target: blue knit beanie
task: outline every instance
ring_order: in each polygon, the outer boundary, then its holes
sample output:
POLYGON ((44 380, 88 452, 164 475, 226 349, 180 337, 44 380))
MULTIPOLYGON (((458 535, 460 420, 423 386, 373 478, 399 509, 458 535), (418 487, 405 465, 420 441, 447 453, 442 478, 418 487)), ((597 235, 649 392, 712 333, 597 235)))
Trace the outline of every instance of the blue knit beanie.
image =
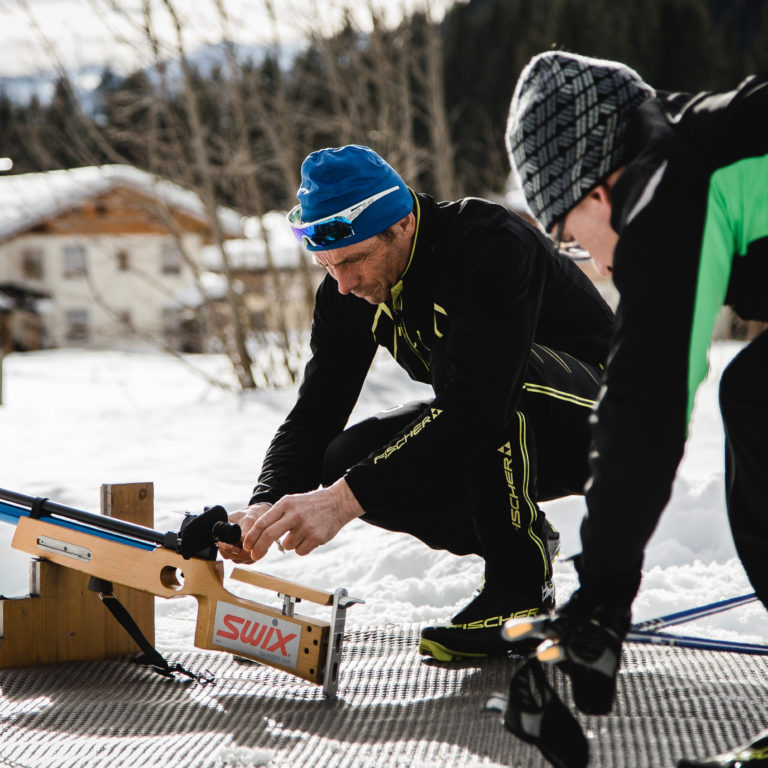
POLYGON ((635 71, 618 62, 595 59, 564 52, 547 52, 534 57, 520 75, 511 102, 506 134, 506 142, 510 161, 519 174, 527 202, 533 213, 548 231, 592 190, 626 162, 626 129, 638 105, 655 95, 655 90, 645 83, 635 71))
POLYGON ((412 194, 396 171, 370 148, 358 145, 348 145, 343 147, 321 149, 308 155, 301 167, 301 185, 297 193, 297 198, 301 207, 301 222, 313 222, 337 213, 391 187, 399 188, 376 200, 352 221, 353 235, 326 246, 304 245, 309 251, 318 251, 350 245, 375 236, 400 220, 412 211, 414 203, 412 194))

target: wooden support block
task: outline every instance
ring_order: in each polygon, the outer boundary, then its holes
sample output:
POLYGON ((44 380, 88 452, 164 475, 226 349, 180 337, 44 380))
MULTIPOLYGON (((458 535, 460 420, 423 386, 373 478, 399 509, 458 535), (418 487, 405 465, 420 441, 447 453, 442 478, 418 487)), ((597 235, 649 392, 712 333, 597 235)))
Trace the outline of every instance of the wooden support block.
POLYGON ((329 592, 313 588, 256 571, 239 568, 234 568, 231 574, 232 579, 258 587, 324 606, 333 606, 334 594, 329 592))
MULTIPOLYGON (((88 590, 89 575, 42 559, 34 559, 30 566, 30 597, 0 600, 0 668, 48 664, 75 660, 100 659, 139 651, 135 643, 104 606, 96 593, 88 590)), ((133 483, 102 486, 102 513, 147 527, 153 527, 153 487, 151 483, 133 483)), ((115 584, 114 593, 128 610, 150 642, 154 644, 154 596, 115 584)))
MULTIPOLYGON (((154 528, 154 489, 152 483, 128 483, 126 484, 102 484, 101 489, 101 514, 148 528, 154 528)), ((155 642, 155 596, 145 592, 114 584, 114 593, 134 619, 144 635, 153 646, 155 642)), ((104 606, 100 606, 107 615, 104 657, 137 652, 137 647, 126 631, 114 618, 104 606)))

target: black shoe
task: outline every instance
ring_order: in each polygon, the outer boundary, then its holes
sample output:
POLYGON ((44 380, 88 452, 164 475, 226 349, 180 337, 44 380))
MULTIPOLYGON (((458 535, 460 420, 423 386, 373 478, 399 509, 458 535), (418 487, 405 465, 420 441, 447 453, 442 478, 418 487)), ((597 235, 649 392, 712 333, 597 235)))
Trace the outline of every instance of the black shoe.
POLYGON ((759 734, 749 743, 730 752, 708 758, 698 759, 682 759, 677 764, 677 768, 756 768, 760 766, 768 766, 768 729, 759 734))
POLYGON ((536 617, 554 608, 554 588, 551 581, 544 586, 540 600, 524 600, 517 596, 483 587, 477 596, 463 609, 451 619, 450 623, 424 627, 421 632, 419 653, 441 661, 451 661, 455 659, 508 655, 511 651, 525 654, 533 648, 529 642, 514 646, 502 636, 501 629, 508 620, 536 617))
POLYGON ((540 661, 560 664, 571 678, 574 700, 578 709, 586 714, 605 714, 610 711, 614 698, 622 642, 629 628, 630 618, 628 611, 613 612, 586 606, 578 591, 565 606, 550 616, 531 621, 522 620, 507 622, 502 633, 511 642, 538 640, 536 655, 540 661))
POLYGON ((545 758, 557 768, 586 768, 589 760, 588 742, 579 723, 551 687, 538 659, 534 658, 527 661, 512 679, 503 724, 511 732, 527 742, 537 746, 545 758))

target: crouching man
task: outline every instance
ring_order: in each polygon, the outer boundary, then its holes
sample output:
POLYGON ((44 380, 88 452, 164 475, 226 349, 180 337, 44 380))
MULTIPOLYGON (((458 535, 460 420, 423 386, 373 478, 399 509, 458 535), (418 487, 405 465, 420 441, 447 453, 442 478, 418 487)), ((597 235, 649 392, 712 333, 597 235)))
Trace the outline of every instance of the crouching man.
POLYGON ((285 548, 306 556, 353 519, 416 536, 428 545, 460 555, 477 554, 485 560, 484 586, 449 623, 423 628, 420 652, 440 660, 505 653, 509 648, 499 630, 508 617, 536 615, 554 607, 551 559, 560 539, 541 513, 538 502, 582 491, 588 472, 589 418, 612 331, 613 314, 587 278, 541 232, 501 206, 475 198, 443 203, 409 189, 392 167, 367 147, 351 145, 314 152, 304 160, 297 205, 288 217, 295 236, 329 272, 317 291, 309 359, 296 403, 272 441, 248 506, 230 515, 244 530, 242 548, 221 545, 222 555, 243 564, 260 559, 279 538, 285 548), (385 346, 412 379, 432 385, 434 398, 388 410, 345 429, 378 346, 385 346))

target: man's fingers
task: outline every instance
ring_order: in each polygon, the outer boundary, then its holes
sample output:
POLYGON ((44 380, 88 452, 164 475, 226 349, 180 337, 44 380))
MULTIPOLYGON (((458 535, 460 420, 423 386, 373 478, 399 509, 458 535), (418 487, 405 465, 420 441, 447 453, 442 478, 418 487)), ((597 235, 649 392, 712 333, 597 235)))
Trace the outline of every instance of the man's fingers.
POLYGON ((304 555, 308 554, 318 546, 320 542, 315 541, 311 533, 300 529, 294 529, 284 538, 282 543, 286 550, 293 550, 299 555, 304 555))
POLYGON ((281 518, 281 514, 279 510, 275 512, 275 507, 273 507, 257 518, 248 528, 243 537, 242 544, 242 548, 246 550, 251 550, 256 542, 270 526, 281 518))
POLYGON ((259 538, 253 543, 250 549, 250 556, 255 560, 261 559, 266 554, 273 543, 278 542, 280 538, 288 530, 285 524, 282 520, 263 531, 259 538))
POLYGON ((296 554, 302 556, 308 555, 310 553, 319 546, 319 542, 313 542, 310 538, 305 538, 300 542, 296 545, 295 550, 296 554))
MULTIPOLYGON (((257 540, 259 533, 263 530, 263 526, 258 528, 251 534, 251 532, 261 519, 271 509, 272 504, 265 502, 259 502, 228 514, 229 522, 239 524, 245 539, 257 540)), ((255 562, 245 544, 242 540, 239 544, 229 544, 222 542, 218 542, 218 548, 223 558, 227 559, 240 564, 249 564, 255 562)))
POLYGON ((281 514, 279 508, 276 513, 274 509, 260 518, 243 541, 243 548, 249 551, 254 560, 258 560, 266 554, 270 546, 277 541, 291 529, 292 524, 291 519, 281 514))
POLYGON ((252 563, 253 561, 249 553, 240 546, 236 545, 220 544, 219 545, 219 550, 223 558, 228 559, 240 564, 245 564, 252 563))

